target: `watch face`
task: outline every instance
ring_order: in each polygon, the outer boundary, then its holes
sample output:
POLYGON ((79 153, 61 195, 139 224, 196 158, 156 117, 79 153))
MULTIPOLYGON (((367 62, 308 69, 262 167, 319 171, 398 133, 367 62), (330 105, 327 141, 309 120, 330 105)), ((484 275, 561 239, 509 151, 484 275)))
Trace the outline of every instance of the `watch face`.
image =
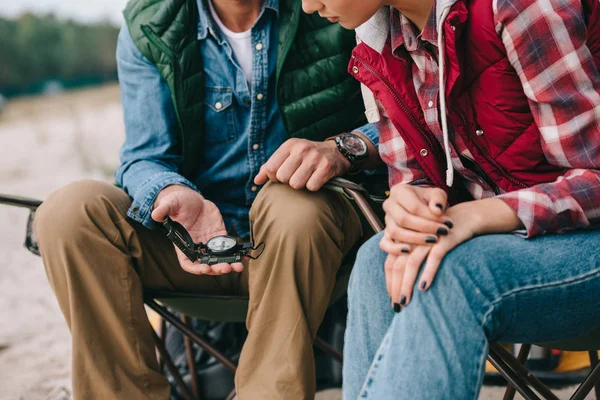
POLYGON ((237 243, 234 237, 227 236, 218 236, 209 240, 206 244, 209 251, 214 254, 220 254, 225 253, 235 247, 237 243))
POLYGON ((367 147, 363 140, 353 135, 344 136, 342 142, 344 149, 353 155, 358 156, 364 155, 367 151, 367 147))

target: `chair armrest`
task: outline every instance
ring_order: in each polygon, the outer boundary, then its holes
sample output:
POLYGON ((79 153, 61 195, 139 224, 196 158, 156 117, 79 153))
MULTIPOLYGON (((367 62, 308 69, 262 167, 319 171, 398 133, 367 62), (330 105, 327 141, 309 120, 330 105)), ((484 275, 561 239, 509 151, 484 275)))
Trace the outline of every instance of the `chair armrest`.
POLYGON ((4 204, 6 205, 27 208, 33 211, 37 209, 42 202, 41 200, 25 197, 0 194, 0 204, 4 204))
POLYGON ((347 196, 351 198, 357 205, 371 227, 376 234, 380 232, 385 228, 364 196, 356 190, 344 186, 343 190, 347 196))

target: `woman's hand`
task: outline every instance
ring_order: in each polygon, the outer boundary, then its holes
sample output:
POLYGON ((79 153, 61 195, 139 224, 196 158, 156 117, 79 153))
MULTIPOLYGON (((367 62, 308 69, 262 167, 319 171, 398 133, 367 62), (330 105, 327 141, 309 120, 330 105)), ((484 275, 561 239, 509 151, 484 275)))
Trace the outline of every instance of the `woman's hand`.
MULTIPOLYGON (((383 203, 383 208, 386 213, 385 219, 386 233, 394 242, 410 245, 432 244, 437 242, 439 237, 447 235, 454 225, 452 217, 444 213, 447 206, 447 195, 443 190, 436 188, 426 188, 403 184, 399 184, 392 187, 389 198, 383 203)), ((411 250, 407 245, 405 251, 411 250)))
POLYGON ((389 254, 385 263, 386 285, 395 311, 399 312, 401 307, 409 304, 420 271, 422 270, 417 287, 423 291, 427 290, 432 284, 443 259, 452 249, 476 236, 484 234, 511 232, 518 229, 523 225, 511 208, 501 200, 492 198, 464 203, 449 208, 444 215, 455 222, 454 227, 448 234, 440 237, 436 244, 428 245, 419 245, 405 251, 409 246, 405 243, 398 243, 386 232, 380 243, 381 249, 389 254))

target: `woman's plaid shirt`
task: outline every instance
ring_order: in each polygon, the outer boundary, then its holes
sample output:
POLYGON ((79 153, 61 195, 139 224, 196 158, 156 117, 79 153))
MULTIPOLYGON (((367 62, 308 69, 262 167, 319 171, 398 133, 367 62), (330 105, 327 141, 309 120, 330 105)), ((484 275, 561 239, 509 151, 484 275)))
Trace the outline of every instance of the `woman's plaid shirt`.
MULTIPOLYGON (((497 196, 508 204, 517 214, 526 228, 526 235, 530 237, 546 232, 556 232, 589 226, 600 221, 600 75, 586 44, 586 30, 581 2, 577 0, 494 0, 494 13, 497 32, 506 47, 509 60, 519 75, 533 115, 541 133, 542 146, 547 160, 551 163, 569 170, 555 181, 508 193, 495 193, 478 171, 467 168, 458 155, 473 160, 466 145, 458 139, 451 144, 453 165, 473 197, 479 199, 497 196)), ((391 13, 391 42, 393 49, 404 46, 413 59, 413 81, 429 128, 441 142, 442 134, 438 118, 438 97, 437 34, 434 5, 432 13, 422 34, 418 34, 416 28, 408 19, 396 12, 391 13)), ((390 169, 392 183, 429 184, 428 179, 408 147, 386 115, 384 110, 380 109, 382 117, 379 124, 382 138, 390 138, 380 142, 380 152, 395 159, 390 169)))

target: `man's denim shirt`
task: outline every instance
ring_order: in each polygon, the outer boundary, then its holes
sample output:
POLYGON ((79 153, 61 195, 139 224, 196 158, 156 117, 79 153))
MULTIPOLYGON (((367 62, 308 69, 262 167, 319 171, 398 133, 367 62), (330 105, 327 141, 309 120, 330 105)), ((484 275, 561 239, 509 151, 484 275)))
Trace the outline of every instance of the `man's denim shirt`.
MULTIPOLYGON (((234 229, 236 234, 242 237, 249 236, 248 216, 250 207, 260 188, 254 185, 253 180, 260 168, 288 137, 276 103, 275 90, 275 70, 277 58, 278 28, 278 0, 265 0, 262 10, 252 30, 253 63, 252 82, 248 83, 225 37, 213 20, 206 3, 198 0, 200 13, 198 27, 198 45, 204 61, 205 83, 205 128, 199 164, 193 176, 184 177, 178 172, 182 162, 182 155, 174 150, 178 133, 174 108, 168 87, 155 65, 149 62, 136 47, 126 26, 121 29, 117 49, 117 64, 125 119, 126 137, 120 153, 121 165, 115 175, 116 182, 134 199, 128 216, 152 229, 156 226, 150 216, 158 192, 170 185, 184 185, 201 192, 205 198, 215 203, 221 212, 228 230, 234 229)), ((379 133, 372 124, 357 129, 364 134, 377 146, 379 133)), ((342 132, 331 132, 332 136, 342 132)))

